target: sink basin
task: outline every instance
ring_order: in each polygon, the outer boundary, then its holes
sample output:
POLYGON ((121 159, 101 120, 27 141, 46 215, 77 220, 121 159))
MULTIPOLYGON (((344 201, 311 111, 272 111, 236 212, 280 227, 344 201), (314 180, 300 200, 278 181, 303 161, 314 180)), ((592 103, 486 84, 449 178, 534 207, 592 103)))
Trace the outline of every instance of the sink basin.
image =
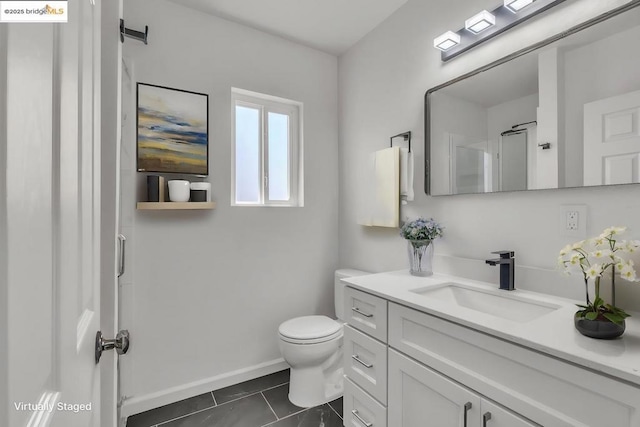
POLYGON ((414 289, 410 291, 432 299, 442 301, 489 315, 522 323, 525 323, 557 310, 560 306, 548 303, 532 300, 520 295, 514 294, 510 291, 495 290, 495 291, 480 289, 457 283, 450 282, 434 287, 414 289))

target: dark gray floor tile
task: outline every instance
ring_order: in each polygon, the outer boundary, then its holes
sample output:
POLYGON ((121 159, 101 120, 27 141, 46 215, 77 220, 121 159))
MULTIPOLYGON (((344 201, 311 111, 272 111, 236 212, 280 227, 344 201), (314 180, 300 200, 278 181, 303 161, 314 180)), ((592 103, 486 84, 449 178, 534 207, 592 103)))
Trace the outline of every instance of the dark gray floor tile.
POLYGON ((287 383, 289 380, 289 371, 288 369, 255 379, 214 391, 214 395, 217 403, 220 404, 249 395, 256 392, 262 391, 269 388, 287 383))
POLYGON ((329 404, 343 419, 343 399, 341 396, 340 398, 335 400, 331 402, 329 402, 329 404))
POLYGON ((303 412, 287 417, 269 425, 269 427, 343 427, 343 421, 327 404, 317 407, 308 409, 303 412))
POLYGON ((259 427, 276 420, 276 418, 263 397, 262 394, 258 393, 232 402, 227 403, 163 424, 157 427, 259 427))
POLYGON ((285 384, 262 392, 270 405, 276 414, 278 418, 283 418, 289 415, 300 411, 304 409, 296 406, 290 402, 288 398, 289 384, 285 384))
POLYGON ((145 412, 128 417, 126 427, 148 427, 153 426, 161 422, 167 421, 196 411, 211 407, 215 405, 210 392, 187 399, 145 412))

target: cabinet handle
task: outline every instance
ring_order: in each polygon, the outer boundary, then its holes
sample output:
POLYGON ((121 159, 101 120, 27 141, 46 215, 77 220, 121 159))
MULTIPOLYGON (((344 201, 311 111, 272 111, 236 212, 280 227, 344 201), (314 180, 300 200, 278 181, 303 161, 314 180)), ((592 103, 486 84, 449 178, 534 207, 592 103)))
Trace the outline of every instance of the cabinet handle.
POLYGON ((468 412, 472 407, 472 403, 470 402, 466 402, 464 405, 464 421, 463 426, 466 427, 467 427, 467 422, 468 412))
POLYGON ((370 364, 365 362, 361 359, 360 359, 358 355, 354 354, 353 356, 352 354, 352 359, 359 363, 367 368, 372 368, 374 364, 370 364))
POLYGON ((483 414, 483 427, 487 427, 487 422, 492 419, 492 414, 489 412, 485 412, 487 413, 483 414))
POLYGON ((373 314, 369 314, 361 311, 360 309, 356 307, 352 307, 352 311, 353 311, 365 317, 369 318, 373 317, 373 314))
POLYGON ((354 409, 354 410, 351 411, 352 413, 360 423, 361 423, 366 427, 372 427, 374 423, 370 423, 365 420, 359 415, 358 411, 354 409))

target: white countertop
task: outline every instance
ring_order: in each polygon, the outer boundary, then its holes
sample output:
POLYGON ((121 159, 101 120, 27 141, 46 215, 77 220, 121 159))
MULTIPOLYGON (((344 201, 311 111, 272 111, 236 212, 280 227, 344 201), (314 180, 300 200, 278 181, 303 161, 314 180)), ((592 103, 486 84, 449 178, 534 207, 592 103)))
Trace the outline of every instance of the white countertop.
POLYGON ((434 299, 411 291, 412 289, 434 287, 447 282, 453 282, 482 289, 495 290, 499 286, 453 276, 438 274, 428 277, 417 277, 404 270, 343 279, 349 286, 386 299, 526 347, 591 369, 640 386, 640 313, 629 313, 633 316, 626 319, 626 330, 620 338, 612 340, 599 340, 583 336, 574 328, 574 315, 577 310, 576 301, 539 293, 522 290, 502 291, 514 296, 519 295, 542 303, 559 305, 560 308, 542 316, 523 323, 508 320, 434 299))

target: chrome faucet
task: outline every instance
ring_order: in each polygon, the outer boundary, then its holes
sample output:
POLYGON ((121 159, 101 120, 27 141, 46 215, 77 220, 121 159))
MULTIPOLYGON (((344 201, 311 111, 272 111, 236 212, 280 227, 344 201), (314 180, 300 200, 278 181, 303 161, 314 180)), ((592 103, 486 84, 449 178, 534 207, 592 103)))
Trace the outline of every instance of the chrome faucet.
POLYGON ((515 285, 514 281, 515 277, 515 251, 497 251, 491 253, 498 254, 501 258, 486 260, 486 264, 493 266, 500 265, 500 289, 510 291, 515 289, 515 285))

